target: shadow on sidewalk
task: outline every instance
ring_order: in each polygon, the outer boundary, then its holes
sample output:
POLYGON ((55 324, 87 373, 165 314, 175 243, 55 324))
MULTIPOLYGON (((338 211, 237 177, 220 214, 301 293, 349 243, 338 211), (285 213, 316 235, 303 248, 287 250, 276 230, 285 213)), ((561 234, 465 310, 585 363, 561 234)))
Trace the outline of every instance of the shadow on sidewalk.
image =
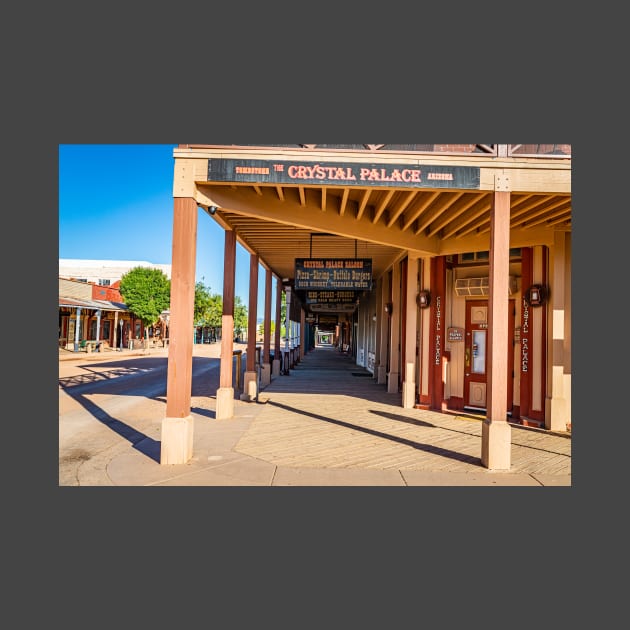
MULTIPOLYGON (((299 409, 270 400, 267 404, 273 406, 301 415, 310 417, 356 431, 361 432, 411 447, 415 449, 438 455, 458 461, 471 464, 477 465, 481 468, 482 466, 480 458, 461 453, 429 444, 420 443, 400 437, 385 433, 377 430, 364 427, 341 420, 335 419, 299 409)), ((423 423, 430 427, 435 426, 428 423, 423 423)))

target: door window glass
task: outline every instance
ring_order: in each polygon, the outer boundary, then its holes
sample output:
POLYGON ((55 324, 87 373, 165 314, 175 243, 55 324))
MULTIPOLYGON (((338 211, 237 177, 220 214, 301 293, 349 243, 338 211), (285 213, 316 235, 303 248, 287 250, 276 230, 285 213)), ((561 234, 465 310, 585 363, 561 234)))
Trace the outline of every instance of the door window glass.
POLYGON ((473 330, 472 347, 472 373, 479 374, 485 374, 486 370, 486 330, 473 330))

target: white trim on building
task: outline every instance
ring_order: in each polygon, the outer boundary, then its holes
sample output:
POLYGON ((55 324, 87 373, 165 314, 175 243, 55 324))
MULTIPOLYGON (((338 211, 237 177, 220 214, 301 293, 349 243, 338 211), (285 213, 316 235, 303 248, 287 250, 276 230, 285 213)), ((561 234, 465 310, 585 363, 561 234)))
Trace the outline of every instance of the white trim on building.
POLYGON ((171 264, 160 264, 143 261, 119 260, 60 259, 59 258, 59 277, 69 279, 75 279, 90 283, 109 286, 120 280, 122 276, 135 267, 141 267, 161 270, 170 280, 171 276, 171 264))

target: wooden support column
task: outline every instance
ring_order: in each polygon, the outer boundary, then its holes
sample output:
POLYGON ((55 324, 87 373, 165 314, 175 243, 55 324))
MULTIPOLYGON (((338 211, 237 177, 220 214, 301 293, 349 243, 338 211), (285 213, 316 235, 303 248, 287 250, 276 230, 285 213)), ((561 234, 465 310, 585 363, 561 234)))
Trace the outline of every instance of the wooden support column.
POLYGON ((445 317, 444 308, 446 297, 446 261, 444 256, 439 256, 431 259, 430 280, 431 304, 429 308, 431 320, 429 328, 430 332, 429 351, 429 376, 430 408, 439 411, 443 411, 445 406, 444 397, 444 356, 443 352, 445 344, 445 317))
POLYGON ((192 334, 194 318, 195 266, 196 260, 197 220, 198 209, 194 198, 176 198, 174 204, 170 310, 171 316, 171 342, 168 357, 166 415, 162 422, 161 457, 161 464, 184 464, 192 457, 193 445, 193 419, 190 413, 192 382, 192 334))
POLYGON ((299 352, 299 360, 303 359, 306 351, 306 337, 305 335, 306 329, 305 312, 303 308, 301 308, 300 313, 300 324, 299 337, 300 341, 299 352))
POLYGON ((383 278, 381 277, 376 282, 376 324, 374 333, 376 338, 374 346, 374 377, 376 378, 376 382, 379 383, 379 370, 383 361, 381 359, 381 330, 385 314, 383 311, 383 278))
POLYGON ((406 307, 405 328, 405 359, 402 404, 403 408, 414 408, 416 401, 416 382, 417 360, 417 320, 418 308, 416 302, 418 291, 418 273, 419 265, 418 258, 409 253, 407 266, 406 307))
POLYGON ((510 234, 510 191, 508 175, 496 175, 494 196, 491 212, 491 222, 489 278, 488 331, 487 385, 487 415, 482 426, 482 437, 481 460, 483 465, 490 469, 509 470, 511 465, 511 428, 507 421, 508 341, 510 337, 508 327, 509 246, 510 234))
POLYGON ((379 357, 378 366, 376 371, 377 381, 378 384, 387 384, 387 371, 389 347, 388 341, 389 323, 391 318, 385 311, 385 306, 390 300, 390 289, 389 274, 385 272, 380 281, 380 285, 381 289, 380 294, 381 297, 380 302, 381 306, 380 311, 380 315, 376 317, 380 325, 379 333, 380 341, 379 357))
MULTIPOLYGON (((236 246, 236 236, 234 231, 226 230, 224 240, 224 270, 223 293, 222 331, 220 362, 220 386, 216 394, 216 420, 234 417, 234 391, 232 379, 233 366, 234 312, 235 278, 236 246)), ((236 365, 241 365, 239 360, 236 365)))
POLYGON ((115 311, 114 314, 113 335, 112 344, 112 348, 116 350, 117 344, 117 335, 118 315, 118 311, 115 311))
POLYGON ((246 369, 244 377, 244 389, 240 400, 253 401, 257 399, 258 377, 256 366, 256 330, 257 310, 258 288, 258 271, 259 259, 257 254, 250 254, 249 298, 248 315, 248 341, 247 346, 246 369))
MULTIPOLYGON (((420 364, 419 375, 419 407, 425 409, 431 408, 432 364, 430 356, 433 345, 432 337, 433 323, 434 319, 432 316, 434 308, 430 307, 422 310, 420 314, 420 345, 419 360, 420 364)), ((436 289, 432 285, 433 269, 435 265, 430 258, 423 258, 422 263, 420 288, 424 290, 429 290, 431 295, 431 302, 435 302, 436 294, 436 289)))
POLYGON ((393 307, 393 311, 390 317, 391 326, 390 331, 390 358, 387 388, 388 393, 399 393, 400 367, 400 325, 403 305, 401 301, 401 271, 400 262, 396 262, 393 267, 391 292, 393 307))
POLYGON ((95 340, 98 342, 100 340, 100 336, 101 320, 102 312, 99 308, 96 312, 97 319, 96 330, 95 340))
POLYGON ((276 297, 275 320, 274 349, 274 358, 272 366, 272 377, 279 376, 281 363, 281 314, 282 292, 282 287, 280 279, 276 277, 276 297))
POLYGON ((271 327, 271 313, 272 275, 270 270, 266 268, 265 285, 264 320, 263 341, 263 349, 261 359, 261 378, 260 387, 266 387, 271 381, 270 347, 271 327))
POLYGON ((290 317, 291 317, 291 288, 288 284, 285 288, 286 302, 285 334, 285 342, 282 357, 282 365, 281 374, 286 375, 290 375, 291 359, 290 361, 291 338, 291 333, 292 325, 290 317))
POLYGON ((77 307, 75 315, 76 320, 75 327, 73 349, 74 353, 79 351, 79 345, 81 333, 81 315, 82 307, 77 307))
POLYGON ((519 346, 520 352, 518 366, 520 377, 520 392, 518 413, 517 417, 521 418, 526 425, 530 414, 531 404, 532 378, 532 372, 530 364, 530 358, 533 336, 530 308, 526 294, 527 288, 533 284, 533 256, 532 247, 522 248, 521 267, 521 317, 520 342, 519 346))
POLYGON ((571 315, 570 311, 571 297, 570 289, 571 285, 570 263, 571 259, 570 234, 558 231, 554 237, 554 245, 552 249, 550 303, 543 305, 540 309, 551 308, 551 319, 550 334, 551 342, 549 356, 550 363, 549 378, 546 389, 549 393, 546 397, 545 428, 555 431, 567 431, 571 426, 571 315))

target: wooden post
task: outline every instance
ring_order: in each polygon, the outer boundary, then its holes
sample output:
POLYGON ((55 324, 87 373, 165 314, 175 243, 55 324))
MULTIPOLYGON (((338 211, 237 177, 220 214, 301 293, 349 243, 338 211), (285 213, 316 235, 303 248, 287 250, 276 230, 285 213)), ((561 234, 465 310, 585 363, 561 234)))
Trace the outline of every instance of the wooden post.
POLYGON ((405 362, 403 375, 404 379, 403 383, 402 404, 403 408, 414 408, 416 401, 416 382, 417 358, 417 319, 418 307, 416 303, 416 297, 418 293, 418 273, 419 263, 417 257, 409 253, 408 258, 406 295, 405 340, 405 362))
POLYGON ((184 464, 192 457, 193 435, 193 421, 190 410, 192 379, 192 340, 190 332, 193 328, 197 224, 197 204, 193 198, 174 198, 174 205, 171 290, 171 301, 170 308, 172 320, 171 328, 172 336, 168 360, 166 415, 162 423, 161 464, 184 464))
POLYGON ((270 349, 271 335, 271 304, 272 282, 272 275, 270 269, 266 269, 265 284, 265 297, 264 320, 263 343, 263 350, 261 358, 261 386, 264 387, 270 383, 271 379, 270 349))
POLYGON ((276 297, 275 320, 274 351, 274 358, 272 366, 272 377, 278 376, 280 373, 281 359, 281 314, 282 288, 280 279, 276 278, 276 297))
MULTIPOLYGON (((226 229, 224 243, 224 269, 223 292, 222 331, 220 362, 220 386, 216 394, 216 420, 233 417, 234 405, 234 391, 232 383, 233 363, 234 310, 235 267, 236 257, 236 236, 234 231, 226 229)), ((240 360, 237 367, 240 368, 240 360)), ((240 375, 236 378, 240 379, 240 375)))
POLYGON ((509 255, 510 225, 510 198, 509 175, 495 175, 495 189, 491 214, 491 225, 489 281, 488 330, 487 398, 487 416, 482 426, 482 445, 481 456, 482 464, 490 469, 508 470, 511 465, 511 429, 507 421, 507 397, 508 311, 509 255))
POLYGON ((257 399, 258 377, 256 367, 256 344, 257 312, 258 284, 258 271, 259 259, 256 254, 250 254, 250 261, 249 294, 248 319, 248 334, 246 364, 246 370, 244 378, 244 390, 241 396, 241 400, 251 401, 257 399))

